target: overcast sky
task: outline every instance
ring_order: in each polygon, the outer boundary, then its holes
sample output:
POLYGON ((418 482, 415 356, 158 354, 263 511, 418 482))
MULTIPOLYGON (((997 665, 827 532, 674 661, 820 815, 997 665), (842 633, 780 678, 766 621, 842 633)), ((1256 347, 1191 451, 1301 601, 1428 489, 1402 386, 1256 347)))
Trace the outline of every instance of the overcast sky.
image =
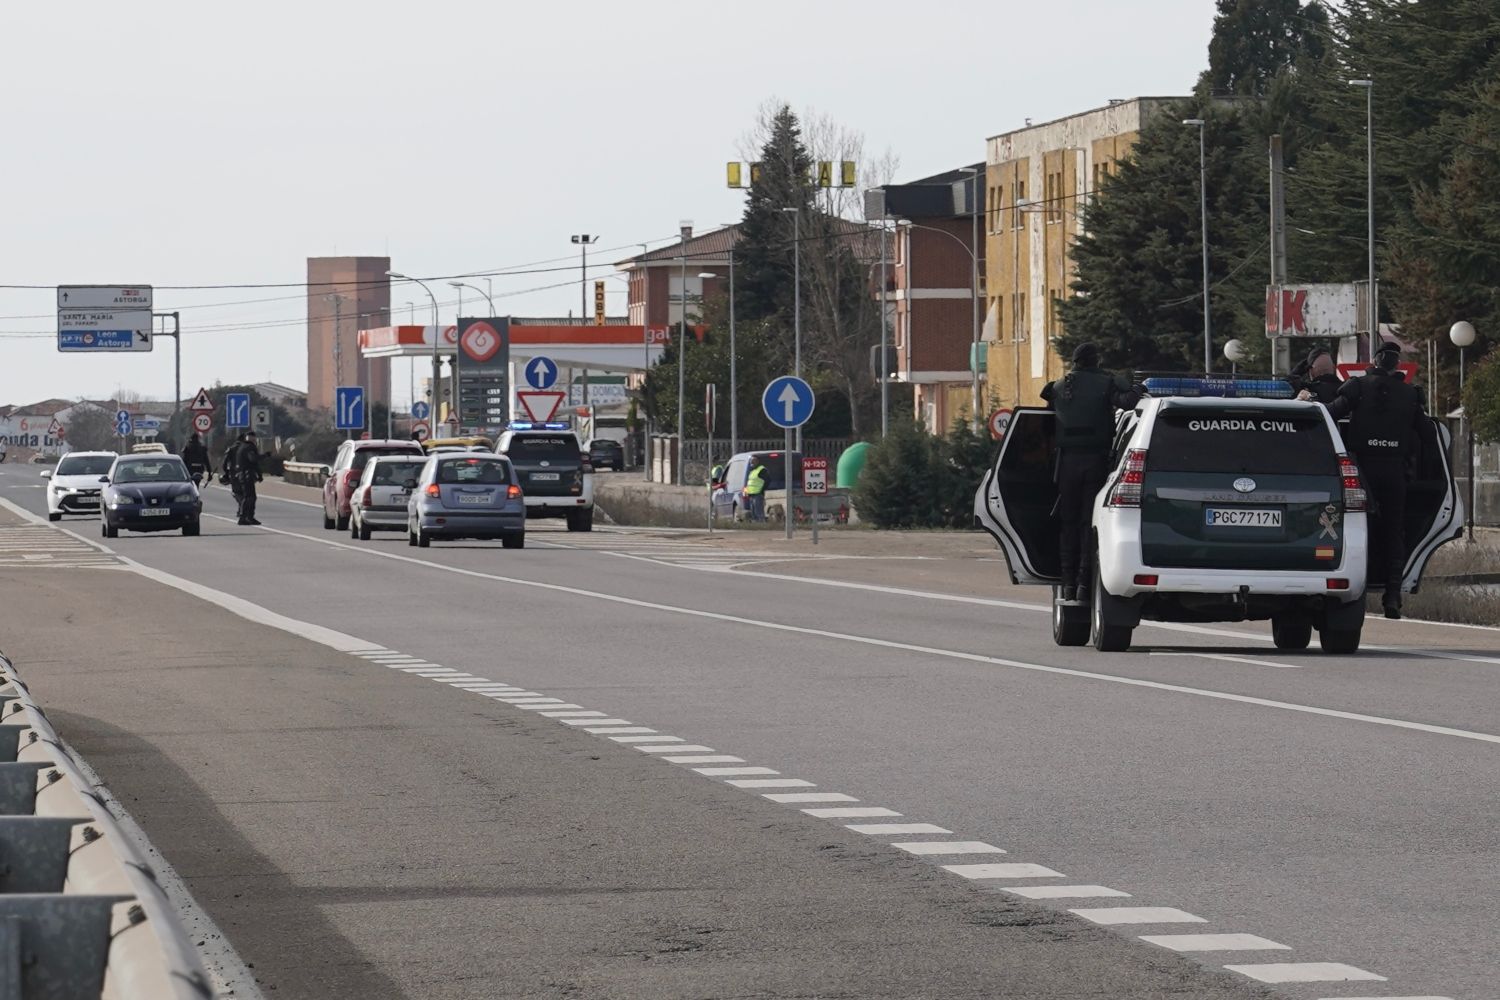
MULTIPOLYGON (((302 288, 170 290, 163 286, 299 283, 309 255, 390 255, 396 269, 421 276, 566 264, 577 259, 568 234, 599 233, 598 259, 612 261, 673 236, 684 218, 703 230, 740 217, 744 195, 724 188, 723 167, 772 96, 865 134, 867 154, 890 150, 900 160, 899 181, 982 160, 986 136, 1133 96, 1186 93, 1205 62, 1213 0, 1083 0, 897 3, 890 0, 768 0, 733 4, 667 1, 551 3, 282 0, 233 5, 165 0, 81 3, 8 3, 0 32, 0 81, 5 97, 0 140, 0 285, 47 286, 32 290, 0 288, 0 403, 113 394, 117 384, 156 399, 172 395, 172 345, 135 357, 57 354, 53 284, 151 283, 158 309, 184 313, 183 393, 205 384, 269 380, 306 388, 305 303, 302 288)), ((579 305, 575 271, 496 277, 497 312, 558 316, 579 305)), ((418 300, 417 322, 431 315, 425 296, 394 288, 397 318, 406 322, 405 300, 418 300)), ((623 282, 610 281, 610 312, 624 311, 623 282)), ((441 285, 444 318, 453 318, 452 290, 441 285)))

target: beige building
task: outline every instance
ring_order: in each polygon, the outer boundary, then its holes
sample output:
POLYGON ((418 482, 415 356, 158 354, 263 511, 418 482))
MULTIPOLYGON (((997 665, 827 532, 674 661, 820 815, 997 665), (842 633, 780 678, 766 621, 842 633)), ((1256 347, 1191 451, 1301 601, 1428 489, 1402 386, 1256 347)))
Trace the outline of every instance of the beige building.
POLYGON ((1004 407, 1039 404, 1041 388, 1065 370, 1051 343, 1060 330, 1057 304, 1070 293, 1075 270, 1070 247, 1081 230, 1079 210, 1096 189, 1102 176, 1115 171, 1138 137, 1142 124, 1184 97, 1143 97, 1113 102, 1104 107, 988 138, 986 153, 986 220, 988 387, 991 403, 1004 407))

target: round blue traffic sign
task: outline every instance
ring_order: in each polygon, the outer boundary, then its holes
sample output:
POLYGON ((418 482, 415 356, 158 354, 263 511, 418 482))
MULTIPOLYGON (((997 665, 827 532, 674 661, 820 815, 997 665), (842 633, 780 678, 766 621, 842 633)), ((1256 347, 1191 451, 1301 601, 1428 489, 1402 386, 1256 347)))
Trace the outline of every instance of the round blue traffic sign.
POLYGON ((772 423, 783 428, 796 428, 806 423, 815 409, 814 393, 807 382, 795 376, 783 376, 769 382, 763 394, 762 401, 763 410, 772 423))
POLYGON ((546 390, 551 388, 557 380, 558 368, 553 360, 544 356, 537 356, 525 362, 525 374, 528 384, 533 388, 539 390, 546 390))
POLYGON ((419 400, 414 402, 411 407, 411 415, 413 419, 419 421, 426 420, 430 413, 430 405, 425 401, 419 400))

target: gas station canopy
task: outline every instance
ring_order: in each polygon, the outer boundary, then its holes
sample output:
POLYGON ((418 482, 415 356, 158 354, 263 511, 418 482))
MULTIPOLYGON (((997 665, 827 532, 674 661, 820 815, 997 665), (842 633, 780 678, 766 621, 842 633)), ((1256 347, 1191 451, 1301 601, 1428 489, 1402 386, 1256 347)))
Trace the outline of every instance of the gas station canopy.
MULTIPOLYGON (((643 326, 549 325, 519 325, 512 323, 509 328, 511 359, 517 361, 544 355, 561 364, 608 371, 638 371, 648 368, 659 360, 665 344, 671 341, 671 331, 665 327, 651 327, 649 342, 643 326)), ((358 336, 360 352, 365 358, 430 357, 433 352, 435 327, 429 325, 403 325, 360 330, 358 336)), ((438 353, 447 356, 456 352, 456 326, 442 326, 438 353)))

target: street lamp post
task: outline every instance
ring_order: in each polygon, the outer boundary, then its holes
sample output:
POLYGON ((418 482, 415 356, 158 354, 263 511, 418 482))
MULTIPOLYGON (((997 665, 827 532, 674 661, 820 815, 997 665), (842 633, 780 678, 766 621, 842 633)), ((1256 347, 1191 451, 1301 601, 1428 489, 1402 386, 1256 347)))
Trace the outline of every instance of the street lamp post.
MULTIPOLYGON (((642 275, 642 293, 643 361, 639 410, 643 422, 642 435, 641 461, 645 481, 651 481, 652 472, 649 418, 644 407, 646 396, 646 383, 650 373, 649 287, 650 277, 649 264, 643 264, 642 275)), ((642 259, 649 251, 648 244, 638 244, 642 251, 642 259)))
MULTIPOLYGON (((431 396, 429 408, 429 428, 434 427, 438 418, 439 402, 439 389, 441 378, 441 362, 439 354, 439 342, 441 338, 438 301, 430 288, 424 281, 393 271, 387 271, 385 275, 400 280, 411 281, 419 285, 429 297, 432 305, 433 337, 431 388, 431 396)), ((435 436, 430 431, 429 436, 435 436)))
MULTIPOLYGON (((800 239, 800 206, 794 207, 782 207, 781 212, 793 215, 794 228, 794 376, 801 378, 801 322, 800 318, 801 296, 800 239)), ((802 445, 802 428, 799 424, 795 431, 796 449, 800 452, 802 445)))
POLYGON ((968 205, 972 228, 970 253, 971 259, 972 322, 972 341, 970 362, 972 382, 972 424, 976 433, 982 428, 985 419, 980 410, 981 403, 980 379, 978 362, 981 333, 978 255, 979 238, 977 206, 977 187, 979 168, 960 168, 960 172, 970 175, 968 205))
MULTIPOLYGON (((730 321, 729 329, 730 379, 730 455, 736 454, 738 450, 737 395, 737 369, 735 335, 734 268, 734 257, 732 249, 729 255, 728 293, 730 321)), ((722 276, 706 271, 697 275, 701 279, 717 279, 722 276)))
POLYGON ((1202 258, 1202 273, 1204 373, 1212 372, 1212 345, 1210 307, 1210 282, 1206 187, 1206 121, 1202 119, 1185 119, 1182 124, 1196 127, 1199 132, 1200 160, 1200 211, 1202 258))
POLYGON ((677 485, 685 485, 684 461, 685 441, 684 433, 685 373, 687 286, 687 256, 676 258, 680 265, 680 280, 681 284, 680 305, 680 327, 677 353, 677 419, 676 436, 677 440, 676 475, 677 485))
MULTIPOLYGON (((580 285, 581 307, 579 321, 581 325, 587 325, 587 291, 587 249, 589 245, 599 241, 600 236, 587 234, 573 234, 570 242, 580 246, 582 257, 582 279, 580 285)), ((589 404, 589 387, 588 370, 585 366, 582 370, 582 391, 581 402, 585 407, 589 404)), ((571 384, 568 391, 571 406, 571 384)))
POLYGON ((1374 213, 1375 173, 1373 127, 1373 79, 1357 79, 1348 81, 1349 85, 1365 89, 1367 101, 1367 270, 1368 289, 1367 298, 1369 333, 1369 352, 1372 362, 1379 344, 1378 311, 1375 253, 1375 217, 1374 213))
POLYGON ((1449 331, 1450 340, 1460 351, 1459 393, 1466 434, 1467 468, 1467 479, 1466 529, 1469 542, 1474 541, 1474 507, 1476 494, 1475 445, 1472 419, 1462 401, 1464 382, 1465 350, 1474 343, 1476 332, 1472 324, 1467 321, 1460 321, 1453 324, 1449 331))
POLYGON ((489 307, 491 319, 495 316, 495 307, 492 296, 489 292, 478 289, 476 286, 462 282, 455 281, 451 281, 447 283, 456 289, 460 290, 460 297, 462 289, 467 288, 485 297, 489 307))
POLYGON ((887 435, 889 424, 889 336, 886 325, 887 313, 887 230, 883 192, 882 194, 882 216, 880 220, 880 277, 879 300, 880 360, 881 367, 880 378, 881 404, 881 435, 883 440, 887 435))

